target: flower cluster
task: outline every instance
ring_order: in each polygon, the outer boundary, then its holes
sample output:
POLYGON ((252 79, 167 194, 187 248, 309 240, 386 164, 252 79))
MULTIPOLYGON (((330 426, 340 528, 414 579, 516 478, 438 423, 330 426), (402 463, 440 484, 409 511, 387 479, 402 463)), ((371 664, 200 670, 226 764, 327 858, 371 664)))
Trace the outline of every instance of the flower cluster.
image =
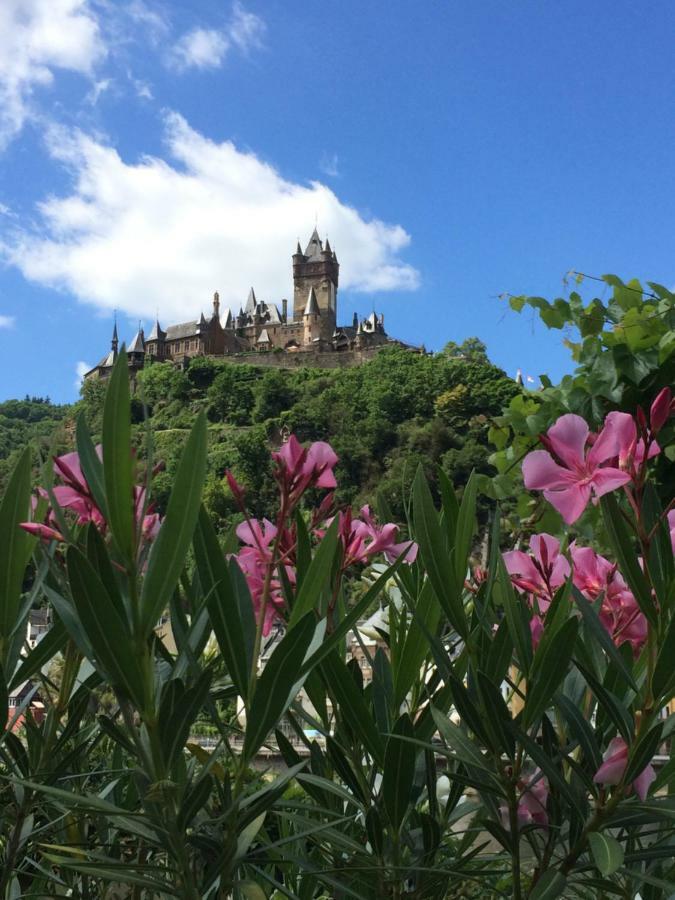
POLYGON ((546 449, 533 451, 527 455, 523 463, 524 486, 532 490, 542 490, 546 499, 556 508, 567 524, 572 524, 582 515, 592 497, 598 498, 609 492, 633 482, 636 486, 643 482, 645 463, 661 451, 655 438, 675 409, 670 389, 664 387, 652 404, 649 423, 641 409, 635 419, 627 413, 609 412, 600 433, 592 434, 583 418, 574 414, 562 415, 540 440, 546 449))
MULTIPOLYGON (((519 793, 517 807, 517 818, 518 826, 522 827, 530 825, 548 829, 548 819, 547 804, 549 793, 549 786, 546 778, 538 768, 531 777, 519 779, 517 787, 519 793)), ((503 803, 500 807, 500 816, 504 827, 510 830, 510 820, 507 806, 503 803)))
POLYGON ((232 493, 246 518, 237 528, 237 534, 243 546, 234 557, 246 578, 256 615, 262 618, 263 635, 268 635, 275 619, 283 619, 286 603, 284 587, 293 589, 296 583, 297 524, 292 514, 305 493, 312 488, 331 491, 310 515, 310 531, 317 538, 321 540, 337 515, 341 555, 340 576, 353 565, 370 563, 376 556, 383 556, 391 564, 403 555, 406 562, 411 563, 416 559, 417 547, 413 542, 397 542, 398 526, 392 523, 381 525, 377 523, 369 507, 365 505, 356 517, 349 508, 333 514, 333 489, 337 487, 334 470, 339 458, 326 442, 315 442, 305 449, 292 434, 278 451, 271 453, 275 464, 274 477, 279 489, 279 509, 276 524, 265 519, 261 522, 248 516, 244 500, 245 493, 230 471, 226 474, 232 493))
MULTIPOLYGON (((73 452, 54 458, 54 474, 60 481, 52 489, 51 493, 59 508, 73 515, 75 524, 81 526, 92 523, 102 535, 107 534, 108 525, 103 513, 99 508, 82 470, 78 453, 73 452)), ((64 541, 55 511, 51 505, 49 494, 45 489, 39 488, 37 497, 33 498, 33 514, 40 508, 40 500, 47 501, 47 507, 41 522, 34 521, 22 523, 22 528, 46 541, 64 541)), ((160 515, 152 511, 152 504, 146 508, 146 492, 144 487, 135 485, 133 496, 133 504, 136 526, 139 531, 142 544, 154 540, 160 528, 161 520, 160 515)), ((97 456, 102 460, 102 447, 98 445, 96 449, 97 456)))
POLYGON ((503 556, 506 568, 514 585, 527 599, 533 611, 530 625, 535 648, 538 644, 543 630, 543 616, 546 612, 556 592, 571 575, 574 584, 587 600, 594 602, 602 596, 599 618, 617 646, 627 641, 637 656, 647 638, 647 622, 630 590, 614 564, 590 548, 577 546, 574 542, 570 547, 571 564, 560 551, 560 542, 551 535, 541 534, 531 537, 529 554, 519 550, 506 552, 503 556))

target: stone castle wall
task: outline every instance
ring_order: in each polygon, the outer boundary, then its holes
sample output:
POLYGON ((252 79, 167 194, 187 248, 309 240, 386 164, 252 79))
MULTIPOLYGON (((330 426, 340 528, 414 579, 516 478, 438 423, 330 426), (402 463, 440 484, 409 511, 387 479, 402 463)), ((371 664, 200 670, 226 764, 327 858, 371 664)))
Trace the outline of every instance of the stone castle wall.
POLYGON ((361 350, 356 350, 317 352, 310 351, 292 352, 250 352, 213 357, 226 363, 262 367, 292 369, 306 367, 332 369, 336 369, 360 365, 374 358, 377 354, 387 344, 380 344, 361 350))

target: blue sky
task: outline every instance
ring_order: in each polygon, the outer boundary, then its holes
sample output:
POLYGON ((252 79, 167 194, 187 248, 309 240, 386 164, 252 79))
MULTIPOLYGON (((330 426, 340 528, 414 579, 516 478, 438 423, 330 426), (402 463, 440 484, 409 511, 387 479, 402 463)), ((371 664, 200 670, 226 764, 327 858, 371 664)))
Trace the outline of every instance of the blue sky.
POLYGON ((482 0, 458 2, 242 0, 2 0, 0 21, 0 399, 28 394, 75 400, 78 366, 95 363, 107 350, 115 307, 122 337, 130 339, 140 319, 149 326, 157 309, 163 325, 196 317, 217 288, 226 304, 239 306, 252 283, 260 299, 277 302, 291 292, 290 254, 298 237, 306 241, 315 223, 336 248, 341 264, 340 313, 349 322, 353 311, 383 310, 389 334, 435 349, 475 334, 487 343, 491 357, 509 372, 558 377, 571 366, 559 332, 549 332, 527 314, 509 313, 502 292, 559 295, 569 269, 649 279, 671 286, 674 278, 675 93, 672 59, 675 7, 667 0, 647 4, 482 0))

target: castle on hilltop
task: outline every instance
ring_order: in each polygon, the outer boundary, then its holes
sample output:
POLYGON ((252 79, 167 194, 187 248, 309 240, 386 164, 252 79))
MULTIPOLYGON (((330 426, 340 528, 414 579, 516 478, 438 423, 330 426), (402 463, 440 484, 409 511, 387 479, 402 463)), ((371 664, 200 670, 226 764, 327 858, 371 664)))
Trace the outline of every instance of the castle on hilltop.
MULTIPOLYGON (((418 350, 388 336, 384 326, 384 316, 374 313, 361 320, 355 312, 351 325, 337 325, 338 260, 327 239, 324 245, 315 229, 303 254, 299 241, 292 258, 294 287, 292 317, 288 316, 288 300, 282 299, 280 309, 276 304, 258 300, 252 287, 246 302, 235 317, 229 309, 224 323, 221 318, 219 294, 215 292, 210 318, 206 318, 203 312, 198 320, 169 326, 164 331, 157 318, 149 335, 140 327, 127 349, 129 367, 133 374, 150 361, 170 361, 184 366, 194 356, 224 357, 233 362, 285 367, 306 366, 334 367, 359 364, 370 358, 384 346, 391 345, 418 350)), ((84 378, 105 378, 109 376, 118 354, 118 337, 115 323, 110 352, 84 378)))

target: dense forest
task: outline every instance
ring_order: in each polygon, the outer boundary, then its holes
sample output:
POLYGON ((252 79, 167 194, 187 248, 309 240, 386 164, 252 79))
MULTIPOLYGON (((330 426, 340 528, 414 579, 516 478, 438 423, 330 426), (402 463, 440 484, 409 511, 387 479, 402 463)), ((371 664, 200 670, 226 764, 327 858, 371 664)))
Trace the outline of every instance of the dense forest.
MULTIPOLYGON (((395 517, 404 518, 404 503, 419 462, 433 482, 439 465, 461 489, 472 469, 490 475, 488 430, 491 423, 520 387, 489 361, 483 343, 473 338, 459 345, 450 342, 438 355, 420 355, 396 348, 387 349, 363 366, 338 370, 299 369, 291 371, 231 365, 213 358, 195 358, 184 371, 167 363, 150 365, 140 374, 132 409, 138 444, 142 444, 146 414, 152 426, 155 457, 165 468, 154 480, 155 500, 160 511, 164 509, 181 449, 198 412, 205 409, 209 423, 209 453, 205 502, 219 528, 225 528, 237 515, 223 474, 228 467, 247 488, 251 507, 260 516, 270 510, 269 446, 280 441, 284 430, 295 433, 301 441, 328 440, 339 454, 339 502, 353 504, 385 502, 395 517)), ((43 456, 72 447, 74 420, 82 411, 95 435, 100 431, 105 382, 86 382, 79 402, 70 407, 54 406, 45 400, 28 399, 0 404, 0 483, 5 476, 17 450, 33 439, 43 456)))

